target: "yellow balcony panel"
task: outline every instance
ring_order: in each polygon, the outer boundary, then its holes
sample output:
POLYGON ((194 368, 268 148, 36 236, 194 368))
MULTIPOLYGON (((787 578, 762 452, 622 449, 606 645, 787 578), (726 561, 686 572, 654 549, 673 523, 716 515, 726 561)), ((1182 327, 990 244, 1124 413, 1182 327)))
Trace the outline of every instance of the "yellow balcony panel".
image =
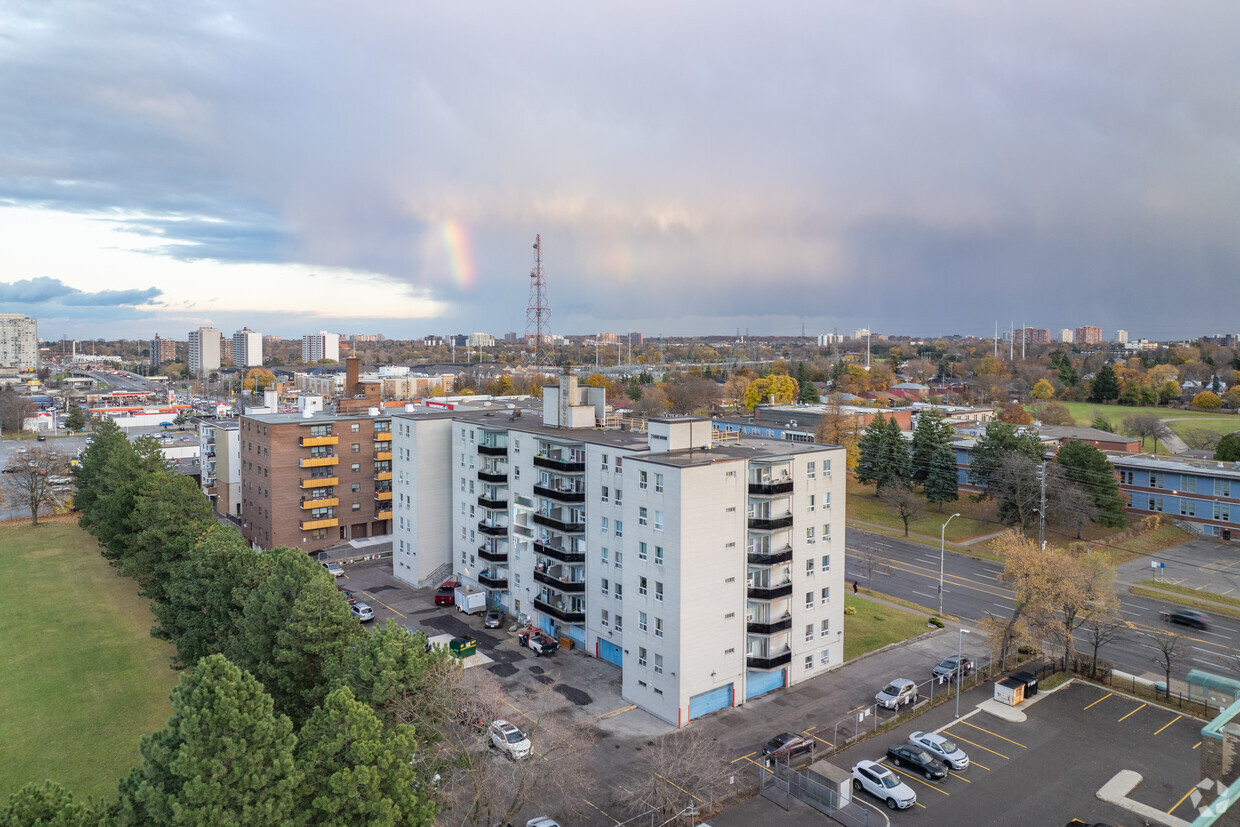
POLYGON ((301 488, 306 489, 334 486, 339 484, 339 477, 327 477, 325 478, 314 478, 301 480, 301 488))
POLYGON ((303 510, 316 508, 329 507, 334 507, 339 505, 339 497, 330 497, 332 498, 308 499, 301 502, 300 506, 303 510))
POLYGON ((339 522, 337 518, 303 521, 299 524, 302 531, 306 531, 323 528, 329 528, 338 526, 339 522))
POLYGON ((386 481, 391 480, 393 476, 391 471, 385 471, 376 473, 375 478, 376 481, 386 481))
POLYGON ((339 464, 339 457, 334 456, 328 457, 306 457, 300 458, 299 463, 301 468, 332 466, 339 464))
POLYGON ((375 498, 380 501, 391 501, 393 497, 391 491, 382 491, 380 492, 376 492, 375 498))
POLYGON ((375 520, 390 520, 392 517, 392 513, 391 509, 386 511, 380 511, 376 513, 375 520))
POLYGON ((392 458, 392 451, 386 451, 384 452, 378 452, 375 457, 376 461, 390 461, 392 458))
POLYGON ((339 437, 335 436, 325 436, 323 437, 301 437, 299 444, 303 447, 309 447, 335 445, 339 443, 339 437))
POLYGON ((375 441, 389 441, 393 438, 391 432, 380 432, 375 434, 375 441))

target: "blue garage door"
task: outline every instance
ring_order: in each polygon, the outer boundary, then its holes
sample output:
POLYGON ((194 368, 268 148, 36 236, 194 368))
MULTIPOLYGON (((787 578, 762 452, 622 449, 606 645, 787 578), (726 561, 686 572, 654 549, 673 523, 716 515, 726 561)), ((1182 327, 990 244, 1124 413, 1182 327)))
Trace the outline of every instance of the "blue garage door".
POLYGON ((689 705, 689 716, 690 720, 703 716, 711 712, 732 706, 733 684, 729 684, 691 697, 689 705))
POLYGON ((622 647, 609 641, 599 638, 597 642, 598 644, 598 657, 621 668, 623 653, 622 647))
POLYGON ((746 700, 784 686, 784 680, 785 670, 781 670, 771 672, 748 671, 746 675, 746 700))
POLYGON ((577 647, 584 647, 586 642, 585 630, 583 626, 570 625, 570 626, 561 627, 561 634, 567 637, 574 642, 577 647))
POLYGON ((542 631, 553 636, 555 635, 554 626, 554 618, 547 616, 543 616, 541 619, 541 623, 540 627, 542 631))

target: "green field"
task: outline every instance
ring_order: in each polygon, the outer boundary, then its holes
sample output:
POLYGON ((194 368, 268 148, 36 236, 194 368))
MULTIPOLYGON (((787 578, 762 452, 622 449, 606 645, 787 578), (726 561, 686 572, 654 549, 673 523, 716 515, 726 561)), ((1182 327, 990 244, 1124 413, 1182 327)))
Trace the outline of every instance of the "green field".
POLYGON ((1216 431, 1221 434, 1229 433, 1240 429, 1240 416, 1217 412, 1208 412, 1159 407, 1132 407, 1117 405, 1103 405, 1086 402, 1070 402, 1064 403, 1078 425, 1088 426, 1098 414, 1109 420, 1114 428, 1119 429, 1124 418, 1140 414, 1151 414, 1167 421, 1169 426, 1178 433, 1183 427, 1201 427, 1216 431))
POLYGON ((845 661, 896 642, 911 638, 929 631, 927 624, 928 616, 914 613, 848 593, 845 597, 845 607, 856 607, 857 614, 844 616, 844 657, 845 661))
MULTIPOLYGON (((972 503, 965 492, 958 501, 944 504, 941 512, 936 504, 929 504, 923 516, 910 522, 910 533, 939 540, 944 522, 954 513, 962 514, 948 523, 945 538, 947 543, 961 543, 973 538, 1003 530, 1004 526, 994 523, 992 504, 972 503)), ((874 486, 861 485, 850 474, 847 480, 846 519, 860 522, 885 526, 902 535, 904 530, 902 521, 891 508, 876 497, 874 486)))
POLYGON ((152 620, 147 601, 139 597, 134 582, 119 576, 99 554, 97 542, 73 522, 52 522, 33 528, 25 524, 0 524, 0 559, 5 575, 0 586, 0 730, 0 800, 27 782, 52 778, 80 797, 112 798, 118 780, 141 761, 138 748, 143 736, 164 726, 171 713, 168 697, 179 676, 168 667, 172 647, 149 636, 152 620))

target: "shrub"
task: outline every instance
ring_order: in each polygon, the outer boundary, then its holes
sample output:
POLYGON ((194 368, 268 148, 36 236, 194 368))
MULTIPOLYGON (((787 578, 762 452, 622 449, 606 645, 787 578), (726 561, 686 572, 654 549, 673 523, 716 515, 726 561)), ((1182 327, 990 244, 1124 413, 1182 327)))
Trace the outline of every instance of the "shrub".
POLYGON ((935 616, 931 616, 928 621, 930 625, 936 626, 938 628, 945 628, 945 622, 941 619, 935 616))

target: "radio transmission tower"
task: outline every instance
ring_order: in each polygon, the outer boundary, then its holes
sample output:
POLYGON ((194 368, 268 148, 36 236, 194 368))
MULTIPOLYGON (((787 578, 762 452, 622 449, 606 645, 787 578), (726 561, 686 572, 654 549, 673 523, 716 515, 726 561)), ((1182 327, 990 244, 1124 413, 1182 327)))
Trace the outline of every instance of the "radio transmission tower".
POLYGON ((534 244, 534 267, 530 274, 530 289, 526 315, 526 339, 533 342, 533 363, 537 365, 554 366, 554 357, 549 323, 551 312, 546 293, 546 283, 541 260, 541 237, 539 233, 534 244))

